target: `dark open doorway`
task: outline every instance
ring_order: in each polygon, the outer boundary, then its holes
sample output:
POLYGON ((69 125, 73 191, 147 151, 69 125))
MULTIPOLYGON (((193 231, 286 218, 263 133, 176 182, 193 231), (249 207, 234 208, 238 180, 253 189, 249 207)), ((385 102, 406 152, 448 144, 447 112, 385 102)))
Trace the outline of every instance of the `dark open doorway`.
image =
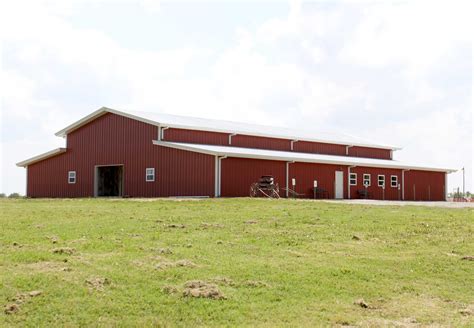
POLYGON ((123 166, 116 165, 114 166, 100 166, 96 167, 96 180, 95 184, 96 192, 96 196, 115 197, 119 197, 123 196, 123 166))

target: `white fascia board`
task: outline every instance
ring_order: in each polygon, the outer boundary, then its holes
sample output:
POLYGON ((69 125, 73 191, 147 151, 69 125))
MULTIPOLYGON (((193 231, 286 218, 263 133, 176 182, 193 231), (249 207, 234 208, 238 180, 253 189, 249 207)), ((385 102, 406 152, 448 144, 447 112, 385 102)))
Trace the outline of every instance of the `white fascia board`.
POLYGON ((105 107, 101 107, 101 108, 88 115, 81 119, 71 124, 65 128, 55 133, 56 136, 60 137, 64 137, 69 133, 86 124, 107 113, 111 113, 115 114, 135 120, 150 124, 158 127, 161 123, 151 120, 138 116, 128 113, 109 108, 105 107))
POLYGON ((66 152, 66 148, 58 148, 47 152, 33 157, 15 164, 19 167, 27 167, 27 166, 32 164, 57 155, 66 152))
POLYGON ((154 145, 162 146, 170 148, 200 153, 215 156, 224 156, 217 152, 211 150, 207 150, 199 148, 193 147, 189 144, 175 143, 156 140, 152 141, 154 145))
POLYGON ((202 153, 210 155, 269 160, 314 163, 365 167, 388 168, 395 169, 409 169, 427 171, 434 171, 451 173, 457 171, 452 169, 428 167, 405 164, 392 160, 382 160, 366 158, 349 157, 291 152, 257 149, 234 147, 191 144, 156 141, 152 141, 156 145, 202 153))

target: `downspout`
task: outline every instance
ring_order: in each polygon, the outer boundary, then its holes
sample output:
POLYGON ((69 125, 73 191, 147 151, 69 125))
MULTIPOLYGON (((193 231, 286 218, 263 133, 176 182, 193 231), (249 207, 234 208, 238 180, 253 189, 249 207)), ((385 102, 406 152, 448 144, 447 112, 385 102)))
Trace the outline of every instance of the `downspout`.
POLYGON ((291 140, 290 143, 290 148, 293 152, 294 148, 294 143, 300 141, 298 140, 291 140))
POLYGON ((235 133, 231 133, 230 135, 229 133, 229 137, 228 144, 231 145, 232 143, 232 137, 238 135, 235 133))
POLYGON ((349 155, 349 148, 353 147, 353 145, 347 145, 346 148, 346 155, 349 155))
POLYGON ((402 170, 402 200, 405 200, 405 183, 404 179, 405 173, 406 171, 410 171, 409 169, 405 169, 405 170, 402 170))
POLYGON ((161 141, 161 127, 162 126, 158 125, 157 138, 158 141, 161 141))
POLYGON ((218 159, 218 197, 221 197, 221 187, 222 169, 221 170, 222 163, 222 159, 228 158, 226 157, 228 156, 224 156, 218 157, 217 155, 218 159))
POLYGON ((293 161, 288 161, 290 162, 286 162, 286 188, 285 195, 287 199, 289 195, 288 187, 289 189, 289 164, 296 163, 293 161))
POLYGON ((354 164, 353 166, 349 166, 348 169, 347 183, 348 191, 348 199, 351 199, 350 190, 351 192, 350 187, 351 189, 350 180, 350 175, 351 171, 350 173, 351 168, 355 168, 356 167, 354 164))
POLYGON ((170 128, 168 127, 162 127, 161 130, 161 139, 159 140, 163 140, 164 138, 164 131, 170 128))

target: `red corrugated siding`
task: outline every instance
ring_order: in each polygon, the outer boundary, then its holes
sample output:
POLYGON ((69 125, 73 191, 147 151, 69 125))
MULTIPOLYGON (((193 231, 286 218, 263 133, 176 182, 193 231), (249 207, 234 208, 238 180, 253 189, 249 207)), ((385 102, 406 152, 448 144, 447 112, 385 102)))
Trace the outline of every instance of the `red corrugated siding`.
POLYGON ((94 190, 94 165, 124 164, 124 195, 146 197, 199 195, 206 196, 214 196, 214 156, 207 155, 156 146, 151 143, 156 139, 157 127, 113 114, 106 114, 68 135, 68 149, 66 153, 29 166, 28 171, 28 195, 32 197, 84 197, 93 196, 94 190), (155 182, 145 182, 145 171, 146 167, 155 167, 156 175, 155 182), (67 171, 77 171, 77 184, 67 184, 67 171))
POLYGON ((441 201, 445 200, 445 172, 435 172, 411 170, 405 172, 405 200, 428 201, 441 201))
POLYGON ((272 138, 262 137, 258 137, 246 135, 236 135, 232 137, 232 146, 237 147, 265 149, 288 151, 290 150, 290 140, 284 139, 272 138))
POLYGON ((316 153, 320 154, 339 155, 346 155, 346 146, 342 145, 313 142, 303 141, 299 141, 294 143, 293 150, 297 152, 316 153))
POLYGON ((214 145, 228 145, 229 135, 228 133, 222 133, 203 131, 195 130, 179 129, 172 128, 164 130, 164 136, 163 140, 167 141, 189 143, 207 144, 214 145))
MULTIPOLYGON (((278 183, 280 187, 285 187, 286 171, 285 162, 265 160, 234 158, 227 158, 222 160, 221 173, 221 196, 226 197, 249 197, 250 186, 252 183, 257 182, 262 175, 273 175, 276 183, 278 183)), ((284 193, 280 191, 280 195, 284 196, 284 193)))
POLYGON ((391 159, 390 156, 391 151, 386 149, 373 148, 365 147, 354 146, 349 148, 349 156, 360 157, 372 158, 383 159, 391 159))
MULTIPOLYGON (((225 133, 194 130, 170 128, 165 130, 163 140, 167 141, 216 145, 229 145, 229 137, 230 133, 225 133)), ((263 149, 287 151, 291 151, 291 140, 287 139, 262 137, 238 134, 232 137, 232 146, 239 147, 263 149)), ((346 146, 344 145, 304 141, 299 141, 294 143, 293 151, 300 152, 346 156, 346 146)), ((390 150, 355 146, 349 149, 349 156, 386 159, 390 159, 390 150)))
POLYGON ((353 186, 350 186, 351 194, 351 198, 354 199, 360 198, 359 197, 356 191, 365 189, 363 185, 363 174, 371 174, 371 185, 367 189, 370 194, 370 199, 401 200, 402 195, 401 190, 396 187, 391 187, 391 176, 393 175, 397 176, 397 180, 400 185, 402 181, 401 176, 401 170, 395 169, 376 168, 370 167, 356 167, 350 169, 351 173, 357 173, 357 185, 353 186), (378 186, 378 175, 385 175, 385 192, 383 188, 378 186))
MULTIPOLYGON (((292 178, 296 178, 296 184, 295 191, 300 194, 305 194, 305 198, 314 198, 313 192, 314 180, 318 180, 318 187, 325 189, 328 193, 328 199, 334 199, 335 195, 335 171, 343 171, 343 181, 347 181, 347 167, 338 165, 317 164, 309 163, 293 163, 289 165, 289 183, 291 189, 292 178)), ((345 199, 347 196, 347 185, 345 182, 343 185, 344 195, 345 199)))

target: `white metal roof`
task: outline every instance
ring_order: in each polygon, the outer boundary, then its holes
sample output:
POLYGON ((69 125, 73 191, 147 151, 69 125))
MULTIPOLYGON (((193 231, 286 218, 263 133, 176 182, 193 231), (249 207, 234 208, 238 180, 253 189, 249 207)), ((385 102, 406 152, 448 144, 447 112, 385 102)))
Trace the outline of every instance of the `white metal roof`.
POLYGON ((296 140, 328 143, 386 149, 397 150, 401 149, 400 147, 382 144, 374 143, 369 140, 364 139, 345 134, 328 132, 296 130, 280 127, 275 127, 263 125, 242 123, 229 121, 199 118, 158 113, 123 110, 119 110, 103 107, 96 111, 56 133, 57 136, 64 136, 83 125, 108 112, 124 116, 158 126, 196 130, 240 134, 256 136, 296 140))
POLYGON ((16 165, 20 167, 25 167, 32 164, 57 155, 61 153, 62 153, 66 152, 66 148, 58 148, 53 150, 52 150, 25 160, 17 163, 16 165))
POLYGON ((153 143, 156 145, 196 152, 212 155, 234 157, 260 159, 269 160, 286 161, 303 162, 329 164, 357 166, 414 170, 435 171, 452 173, 457 170, 446 168, 438 168, 415 164, 404 163, 399 161, 367 158, 315 154, 295 152, 281 151, 247 148, 222 146, 195 144, 170 142, 154 140, 153 143))

